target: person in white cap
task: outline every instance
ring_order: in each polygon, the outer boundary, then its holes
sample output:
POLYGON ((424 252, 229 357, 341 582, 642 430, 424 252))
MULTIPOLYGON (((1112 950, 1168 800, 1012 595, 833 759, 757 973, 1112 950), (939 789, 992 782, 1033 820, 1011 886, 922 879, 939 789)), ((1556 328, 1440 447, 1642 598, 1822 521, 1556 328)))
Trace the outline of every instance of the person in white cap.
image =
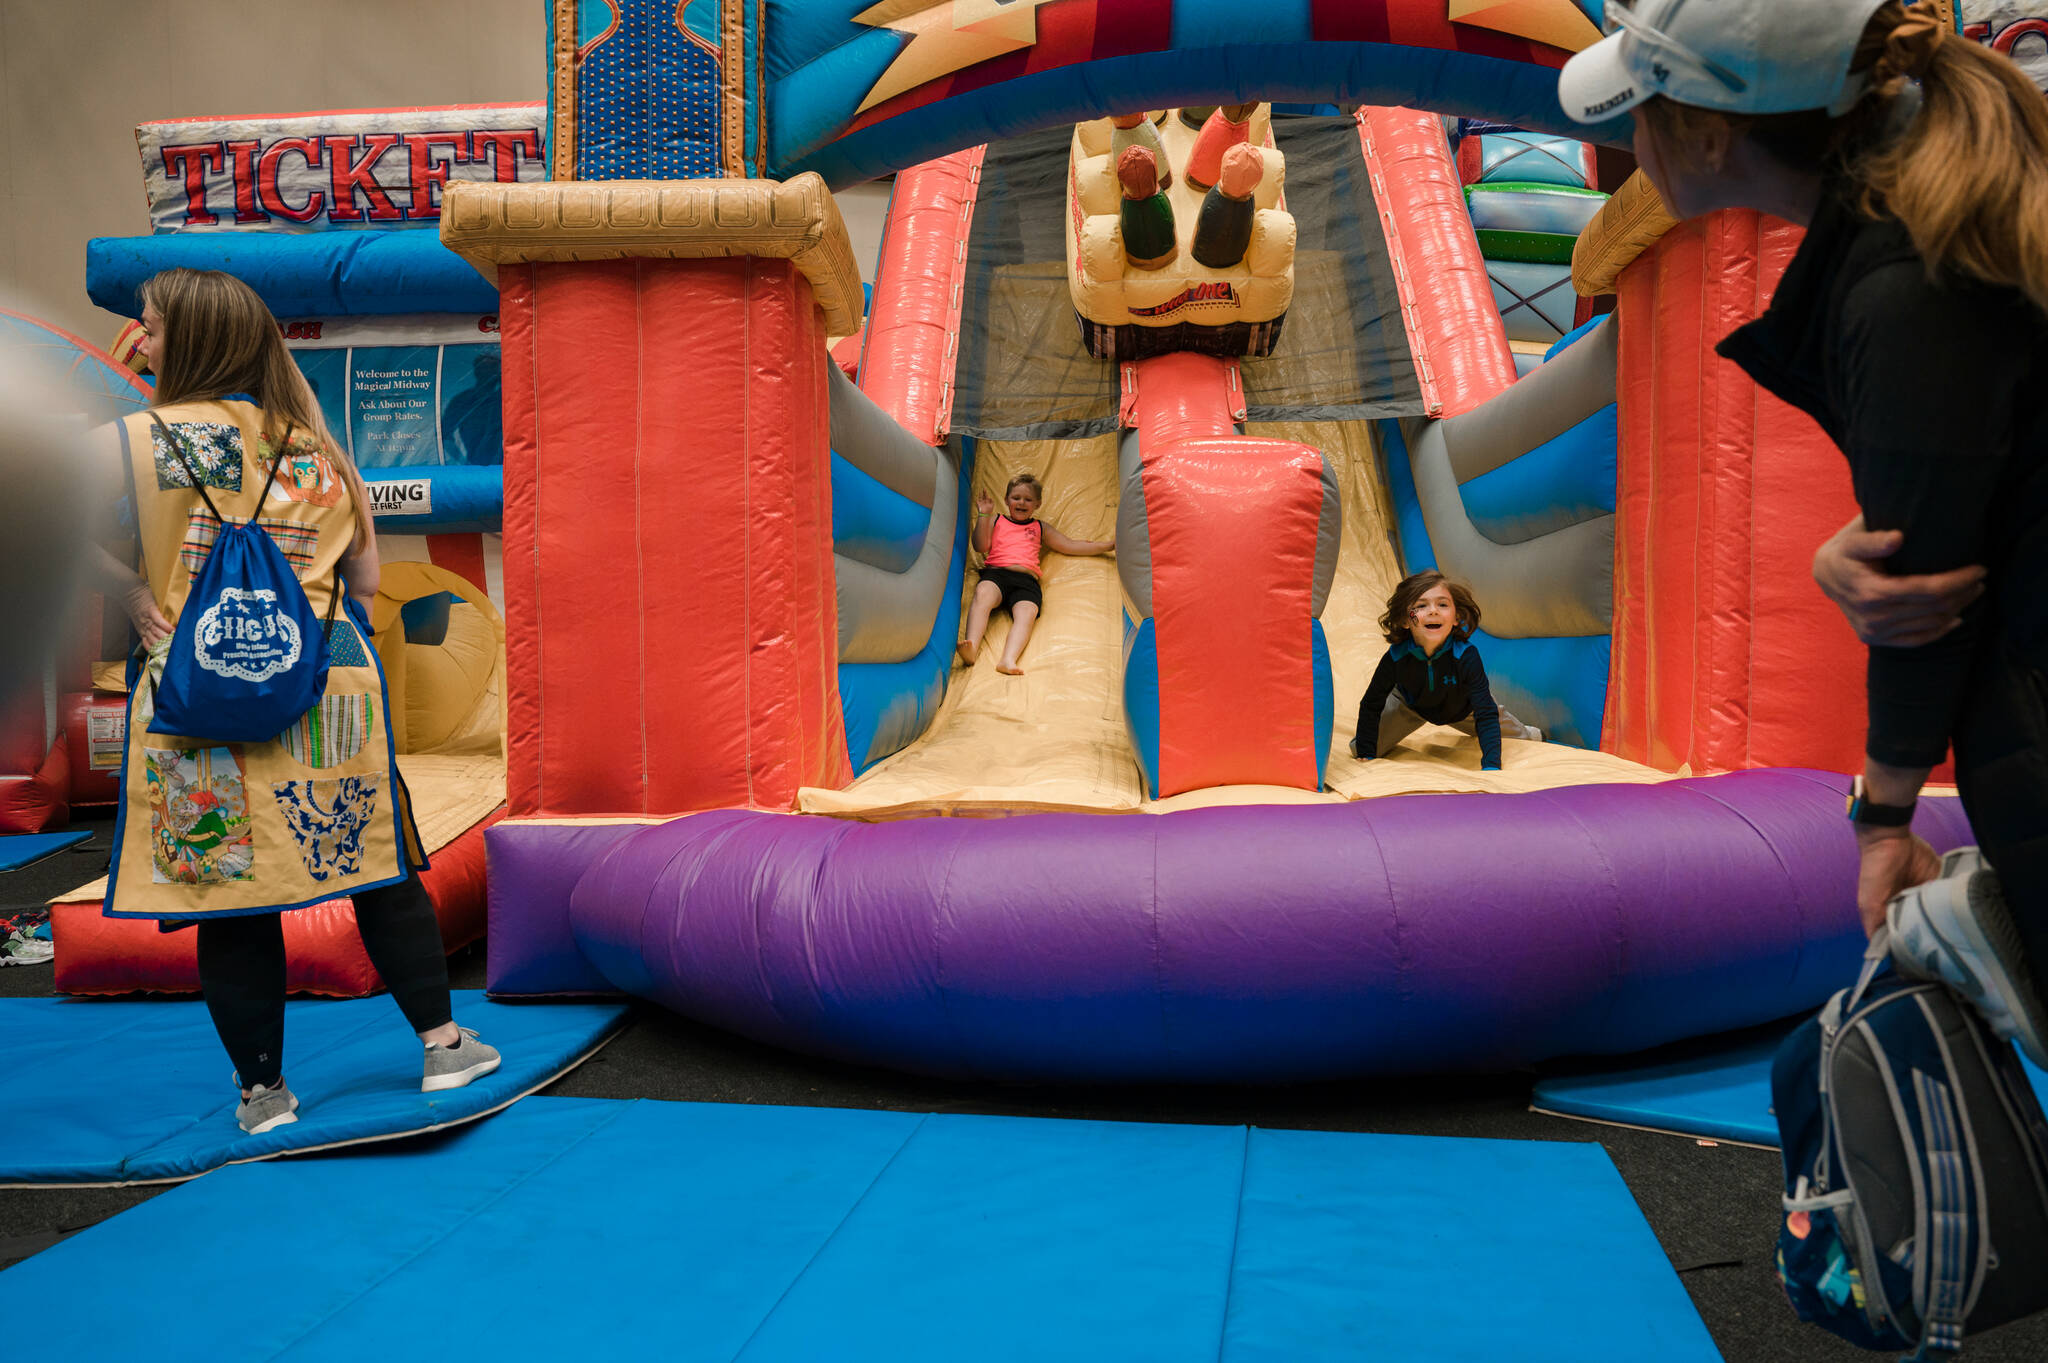
POLYGON ((1748 206, 1808 228, 1764 315, 1723 339, 1717 349, 1769 391, 1813 416, 1845 452, 1862 515, 1816 553, 1815 576, 1869 646, 1866 762, 1849 801, 1861 853, 1857 900, 1867 931, 1890 921, 1895 961, 1955 985, 2039 1064, 2048 1065, 2048 1023, 2039 986, 2048 976, 2048 369, 2048 102, 2010 61, 1957 36, 1933 5, 1871 0, 1641 0, 1631 9, 1609 4, 1610 37, 1571 58, 1558 91, 1568 115, 1587 124, 1630 113, 1640 167, 1678 217, 1748 206), (1953 744, 1959 790, 1981 848, 1940 860, 1909 828, 1915 798, 1953 744))

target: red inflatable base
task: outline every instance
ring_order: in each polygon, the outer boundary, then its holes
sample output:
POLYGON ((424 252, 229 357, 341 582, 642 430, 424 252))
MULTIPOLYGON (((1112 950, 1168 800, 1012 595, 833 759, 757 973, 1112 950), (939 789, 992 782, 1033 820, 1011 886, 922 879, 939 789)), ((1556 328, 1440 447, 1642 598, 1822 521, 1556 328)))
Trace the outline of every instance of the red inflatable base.
MULTIPOLYGON (((55 947, 55 987, 60 994, 99 995, 141 992, 188 994, 199 993, 195 931, 161 933, 153 920, 105 918, 97 901, 52 904, 51 923, 55 947)), ((344 897, 283 915, 287 960, 287 986, 289 993, 361 998, 383 987, 365 953, 355 927, 352 901, 344 897)), ((453 952, 483 937, 486 924, 484 830, 503 816, 502 808, 434 853, 422 879, 440 926, 445 951, 453 952)))

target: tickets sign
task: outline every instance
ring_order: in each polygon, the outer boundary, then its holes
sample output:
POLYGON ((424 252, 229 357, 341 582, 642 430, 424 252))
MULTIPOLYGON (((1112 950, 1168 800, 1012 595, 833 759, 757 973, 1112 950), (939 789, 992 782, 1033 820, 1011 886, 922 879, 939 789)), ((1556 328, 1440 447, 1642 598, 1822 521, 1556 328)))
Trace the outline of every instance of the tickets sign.
POLYGON ((431 226, 439 223, 441 194, 450 180, 545 181, 541 128, 546 108, 538 103, 354 111, 254 118, 196 118, 141 124, 136 129, 153 232, 197 230, 297 230, 431 226))
POLYGON ((1961 0, 1961 26, 1964 35, 2010 58, 2044 91, 2048 91, 2048 0, 1961 0))

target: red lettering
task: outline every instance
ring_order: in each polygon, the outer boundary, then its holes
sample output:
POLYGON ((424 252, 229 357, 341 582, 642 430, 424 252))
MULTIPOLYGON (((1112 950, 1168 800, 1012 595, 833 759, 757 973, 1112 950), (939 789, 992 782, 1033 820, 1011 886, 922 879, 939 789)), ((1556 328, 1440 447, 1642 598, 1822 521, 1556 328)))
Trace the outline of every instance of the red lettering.
POLYGON ((205 178, 208 172, 219 175, 224 169, 224 151, 220 142, 164 147, 162 156, 167 176, 175 179, 182 175, 187 202, 185 221, 188 226, 209 226, 217 224, 218 218, 208 208, 205 178))
POLYGON ((410 197, 407 217, 414 219, 438 218, 440 214, 439 195, 449 176, 451 165, 469 160, 469 135, 465 132, 427 132, 404 137, 410 160, 410 197), (448 161, 437 160, 433 153, 437 145, 451 148, 448 161))
POLYGON ((519 130, 478 130, 473 135, 472 161, 487 162, 493 164, 496 181, 509 183, 517 180, 521 155, 528 161, 539 159, 541 152, 539 131, 535 129, 519 130))
POLYGON ((1987 22, 1966 23, 1961 30, 1963 36, 1978 43, 1985 43, 1989 41, 1991 36, 1991 25, 1987 22))
POLYGON ((261 142, 253 140, 227 142, 226 147, 232 166, 237 223, 260 223, 268 219, 259 206, 256 190, 256 161, 261 142))
POLYGON ((485 315, 478 320, 478 331, 487 334, 495 334, 500 330, 498 315, 485 315))
POLYGON ((327 156, 331 194, 328 215, 330 221, 361 221, 365 215, 357 203, 356 194, 359 190, 369 200, 368 218, 373 221, 399 221, 405 216, 375 177, 376 162, 400 143, 400 134, 371 133, 360 136, 330 135, 323 139, 327 156), (360 158, 352 154, 359 141, 366 149, 360 158))
POLYGON ((281 138, 263 152, 258 161, 257 184, 259 203, 267 213, 292 222, 308 222, 320 217, 324 207, 324 195, 318 190, 311 190, 304 205, 295 209, 284 202, 279 185, 281 161, 286 154, 296 153, 302 157, 309 172, 323 165, 321 145, 317 139, 308 137, 281 138))
POLYGON ((2017 20, 2000 30, 1992 41, 1994 51, 2010 56, 2020 38, 2029 34, 2040 36, 2044 43, 2048 43, 2048 19, 2030 17, 2017 20))
POLYGON ((284 325, 283 333, 286 340, 317 340, 321 338, 324 322, 317 320, 311 321, 294 321, 284 325))

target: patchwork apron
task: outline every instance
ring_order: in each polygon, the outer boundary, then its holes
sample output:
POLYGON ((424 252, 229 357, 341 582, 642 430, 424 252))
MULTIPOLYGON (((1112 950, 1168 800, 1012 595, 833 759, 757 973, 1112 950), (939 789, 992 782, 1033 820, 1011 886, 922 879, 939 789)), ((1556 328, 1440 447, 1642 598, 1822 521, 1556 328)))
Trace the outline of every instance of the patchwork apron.
MULTIPOLYGON (((113 917, 195 919, 293 909, 396 882, 425 864, 395 761, 383 671, 361 608, 346 600, 334 614, 326 692, 317 705, 273 741, 225 744, 150 733, 154 683, 161 675, 169 641, 129 663, 128 725, 106 914, 113 917)), ((146 578, 159 609, 174 625, 220 528, 191 481, 195 473, 222 515, 241 522, 254 515, 291 564, 317 615, 326 616, 332 592, 343 589, 335 572, 354 537, 358 512, 336 467, 310 433, 294 433, 267 497, 256 505, 279 449, 263 432, 262 412, 246 400, 183 403, 157 411, 183 445, 190 473, 145 413, 119 423, 129 464, 146 578)))

